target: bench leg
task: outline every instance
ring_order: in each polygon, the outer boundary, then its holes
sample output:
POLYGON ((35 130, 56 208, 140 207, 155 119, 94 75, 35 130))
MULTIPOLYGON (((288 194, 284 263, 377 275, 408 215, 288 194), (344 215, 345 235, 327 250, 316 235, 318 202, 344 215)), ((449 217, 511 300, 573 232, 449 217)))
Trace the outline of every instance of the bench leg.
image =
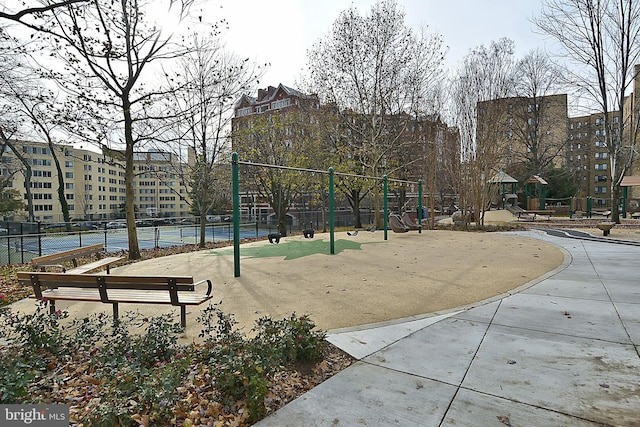
POLYGON ((114 324, 117 324, 118 322, 119 310, 118 303, 112 303, 113 315, 114 320, 114 324))
POLYGON ((56 310, 55 305, 55 300, 48 300, 50 314, 52 315, 55 314, 56 310))
POLYGON ((181 305, 180 307, 181 315, 181 326, 184 328, 186 328, 186 307, 185 305, 181 305))

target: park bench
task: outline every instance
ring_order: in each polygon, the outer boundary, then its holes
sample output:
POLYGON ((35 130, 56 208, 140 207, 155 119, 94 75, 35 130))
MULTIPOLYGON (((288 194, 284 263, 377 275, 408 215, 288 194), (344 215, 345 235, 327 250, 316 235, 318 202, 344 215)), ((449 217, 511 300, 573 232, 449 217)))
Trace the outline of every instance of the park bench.
POLYGON ((32 265, 35 270, 45 271, 49 267, 55 267, 61 269, 62 272, 71 273, 85 273, 105 267, 108 274, 109 273, 111 264, 122 259, 120 256, 101 257, 105 253, 103 244, 95 244, 53 254, 36 257, 31 260, 32 265), (81 265, 77 264, 79 258, 94 256, 95 254, 101 258, 96 261, 81 265), (73 268, 67 269, 62 263, 72 260, 73 268))
POLYGON ((55 300, 98 302, 112 305, 114 321, 118 320, 118 303, 146 304, 162 304, 180 307, 181 319, 181 325, 186 328, 186 306, 199 305, 212 298, 212 282, 207 279, 194 283, 193 277, 179 276, 125 276, 98 274, 80 274, 41 272, 18 272, 18 281, 25 286, 33 286, 35 298, 48 302, 51 314, 55 312, 55 300), (206 282, 207 286, 206 294, 195 294, 196 286, 206 282))
POLYGON ((523 210, 517 212, 518 220, 529 221, 535 221, 537 216, 545 216, 548 220, 555 212, 555 210, 523 210))

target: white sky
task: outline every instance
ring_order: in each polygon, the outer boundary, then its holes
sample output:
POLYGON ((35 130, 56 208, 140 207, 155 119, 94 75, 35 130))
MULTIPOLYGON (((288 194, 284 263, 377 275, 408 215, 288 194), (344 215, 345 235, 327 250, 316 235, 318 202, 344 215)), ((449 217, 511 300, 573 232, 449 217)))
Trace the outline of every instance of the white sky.
MULTIPOLYGON (((269 62, 271 66, 261 81, 260 87, 276 86, 280 83, 294 87, 298 76, 303 74, 307 59, 307 50, 317 41, 325 37, 341 11, 355 4, 361 15, 366 15, 376 0, 281 0, 274 1, 256 0, 207 0, 207 9, 212 13, 206 15, 209 21, 223 18, 228 21, 229 29, 224 34, 228 49, 259 63, 269 62)), ((471 48, 488 44, 505 36, 515 41, 517 58, 536 47, 545 48, 545 37, 535 33, 531 19, 540 12, 540 0, 397 0, 398 5, 406 12, 405 23, 416 31, 426 25, 428 33, 436 32, 443 36, 444 44, 450 48, 446 58, 446 65, 453 68, 471 48)))

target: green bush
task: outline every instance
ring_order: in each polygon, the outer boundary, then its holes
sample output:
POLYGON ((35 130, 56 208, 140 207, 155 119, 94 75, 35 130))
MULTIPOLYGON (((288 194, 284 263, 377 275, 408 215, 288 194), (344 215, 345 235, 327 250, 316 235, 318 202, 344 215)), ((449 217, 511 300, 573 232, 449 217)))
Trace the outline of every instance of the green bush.
POLYGON ((252 330, 257 334, 253 340, 253 345, 275 352, 275 356, 283 362, 300 362, 316 360, 322 358, 326 334, 320 331, 313 331, 315 324, 306 316, 297 317, 294 312, 289 318, 276 321, 268 317, 261 318, 256 323, 256 327, 252 330))
POLYGON ((188 413, 190 402, 184 398, 186 393, 215 395, 218 402, 230 409, 246 406, 248 422, 257 422, 266 412, 265 400, 274 374, 288 364, 322 358, 325 344, 323 332, 314 331, 315 325, 305 316, 292 315, 288 318, 276 321, 266 317, 257 321, 250 338, 235 329, 236 321, 214 306, 207 307, 198 319, 202 326, 203 344, 179 345, 177 339, 183 328, 168 315, 146 318, 136 313, 126 312, 117 323, 109 316, 101 314, 66 322, 67 314, 60 312, 50 315, 42 304, 33 314, 12 313, 9 309, 0 309, 0 321, 5 327, 0 329, 0 403, 39 403, 43 396, 54 396, 54 385, 63 383, 79 372, 90 382, 81 386, 91 390, 91 398, 82 401, 78 422, 86 426, 133 425, 143 414, 152 425, 175 424, 177 407, 188 413), (194 386, 194 376, 207 371, 207 376, 199 377, 194 386))

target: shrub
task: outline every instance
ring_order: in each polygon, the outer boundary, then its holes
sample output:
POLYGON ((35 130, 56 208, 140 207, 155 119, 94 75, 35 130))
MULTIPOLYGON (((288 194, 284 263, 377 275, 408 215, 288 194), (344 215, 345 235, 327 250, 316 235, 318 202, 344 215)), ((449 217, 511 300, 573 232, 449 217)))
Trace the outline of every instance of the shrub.
POLYGON ((230 405, 239 400, 245 400, 249 411, 249 423, 257 420, 267 411, 263 401, 267 395, 270 377, 279 367, 293 362, 315 360, 321 358, 325 347, 325 332, 313 331, 315 326, 307 316, 296 316, 294 312, 289 318, 276 321, 268 317, 260 318, 252 330, 255 334, 253 338, 248 338, 233 329, 236 323, 233 317, 224 314, 216 306, 209 306, 198 320, 204 327, 200 336, 206 337, 207 349, 205 362, 211 366, 211 371, 216 373, 215 386, 221 401, 226 405, 230 405))
POLYGON ((265 401, 275 374, 291 363, 317 359, 323 355, 324 332, 314 331, 315 325, 305 316, 292 316, 276 321, 266 317, 257 321, 251 339, 235 329, 236 321, 213 305, 205 309, 201 317, 203 344, 179 345, 177 339, 183 328, 168 315, 146 318, 136 313, 126 312, 117 323, 109 316, 101 314, 66 322, 67 314, 61 311, 50 316, 44 305, 39 305, 33 314, 14 314, 8 309, 0 309, 0 322, 7 327, 0 328, 0 403, 14 403, 60 401, 75 405, 74 420, 86 426, 139 425, 159 425, 180 424, 180 419, 191 420, 195 397, 214 395, 218 405, 230 412, 238 412, 239 421, 253 423, 265 415, 267 410, 265 401), (72 378, 74 393, 65 392, 65 384, 72 378))
POLYGON ((277 356, 284 362, 302 362, 316 360, 322 358, 326 335, 323 331, 313 331, 315 324, 306 316, 298 316, 294 313, 288 318, 276 321, 268 317, 261 318, 256 323, 256 327, 252 330, 257 333, 253 344, 278 353, 277 356))

